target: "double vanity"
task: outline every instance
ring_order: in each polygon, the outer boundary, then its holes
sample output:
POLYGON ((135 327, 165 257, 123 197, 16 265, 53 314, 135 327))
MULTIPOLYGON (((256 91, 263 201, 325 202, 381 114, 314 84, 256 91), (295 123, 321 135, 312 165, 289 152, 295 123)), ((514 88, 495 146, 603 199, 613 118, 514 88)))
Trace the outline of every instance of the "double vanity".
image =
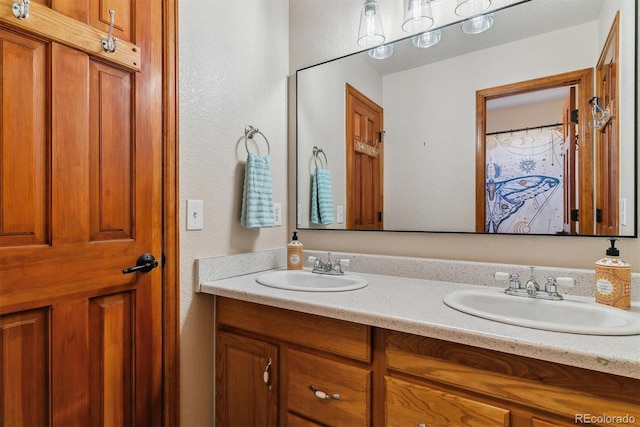
POLYGON ((640 424, 640 307, 635 303, 630 312, 598 306, 590 298, 569 295, 562 301, 545 301, 506 295, 494 284, 483 286, 348 271, 344 276, 317 275, 307 271, 289 272, 279 269, 214 280, 200 280, 199 290, 216 296, 216 417, 221 426, 245 424, 305 426, 328 425, 523 426, 548 427, 591 423, 595 425, 622 425, 622 419, 640 424), (565 327, 575 328, 574 333, 545 330, 565 327), (481 317, 482 313, 497 316, 498 321, 481 317), (515 326, 520 320, 529 326, 515 326), (544 318, 534 318, 539 310, 544 318))

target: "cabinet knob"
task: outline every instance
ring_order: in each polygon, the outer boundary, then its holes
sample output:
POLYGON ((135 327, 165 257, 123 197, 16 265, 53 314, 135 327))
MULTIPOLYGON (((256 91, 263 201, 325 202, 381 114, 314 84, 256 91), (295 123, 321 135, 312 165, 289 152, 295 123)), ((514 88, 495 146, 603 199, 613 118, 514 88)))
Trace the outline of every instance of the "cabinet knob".
POLYGON ((269 390, 271 390, 270 377, 270 368, 272 364, 272 360, 270 357, 266 366, 263 373, 263 380, 266 385, 267 385, 269 390))
POLYGON ((336 393, 330 394, 322 391, 313 385, 310 385, 309 388, 315 395, 317 397, 324 400, 340 400, 340 394, 336 393))

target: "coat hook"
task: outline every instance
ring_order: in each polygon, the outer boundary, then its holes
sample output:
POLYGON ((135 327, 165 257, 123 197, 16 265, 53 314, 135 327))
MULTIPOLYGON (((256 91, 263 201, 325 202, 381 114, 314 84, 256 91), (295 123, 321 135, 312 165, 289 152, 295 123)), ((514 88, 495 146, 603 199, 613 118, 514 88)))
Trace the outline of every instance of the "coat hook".
POLYGON ((29 16, 30 4, 30 0, 21 0, 21 1, 13 3, 12 8, 13 13, 15 17, 21 20, 26 20, 29 16))
POLYGON ((108 36, 102 39, 102 46, 105 52, 115 52, 118 38, 113 37, 113 32, 115 20, 115 10, 109 10, 110 20, 110 25, 109 29, 108 36))

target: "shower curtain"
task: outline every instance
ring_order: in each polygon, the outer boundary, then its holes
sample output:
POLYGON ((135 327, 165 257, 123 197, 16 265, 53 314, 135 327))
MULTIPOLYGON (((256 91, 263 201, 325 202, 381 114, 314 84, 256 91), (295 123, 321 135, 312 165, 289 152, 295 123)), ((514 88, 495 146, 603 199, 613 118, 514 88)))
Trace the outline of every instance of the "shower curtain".
POLYGON ((563 142, 562 129, 555 126, 488 134, 486 138, 486 216, 485 231, 491 233, 542 234, 555 234, 563 230, 563 142))

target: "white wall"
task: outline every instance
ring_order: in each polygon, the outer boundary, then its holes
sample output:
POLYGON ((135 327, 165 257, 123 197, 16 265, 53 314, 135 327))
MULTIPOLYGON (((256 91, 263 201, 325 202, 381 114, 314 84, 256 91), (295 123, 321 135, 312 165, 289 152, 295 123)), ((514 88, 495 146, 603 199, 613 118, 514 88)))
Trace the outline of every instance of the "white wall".
POLYGON ((475 161, 476 147, 475 94, 477 90, 590 67, 596 62, 598 54, 595 48, 596 23, 590 23, 497 46, 384 77, 385 143, 385 228, 395 230, 416 230, 473 232, 475 228, 475 161), (397 191, 400 189, 414 189, 409 191, 397 191))
MULTIPOLYGON (((594 261, 602 257, 608 243, 605 238, 546 236, 488 236, 484 235, 335 231, 324 230, 320 231, 305 230, 299 234, 307 249, 387 254, 463 260, 581 268, 592 268, 594 261)), ((290 75, 294 75, 296 70, 356 51, 357 25, 361 1, 324 0, 320 9, 318 0, 295 0, 290 3, 290 75)), ((640 271, 640 241, 634 237, 618 241, 623 257, 632 263, 633 271, 640 271)), ((402 36, 397 14, 390 13, 383 16, 383 24, 389 41, 402 36)), ((291 92, 289 118, 291 151, 295 146, 294 130, 295 118, 295 98, 291 92)), ((295 215, 295 193, 289 192, 289 213, 295 215)), ((380 0, 380 6, 386 10, 394 10, 395 3, 390 0, 380 0)), ((625 7, 626 0, 607 0, 608 5, 625 7)), ((607 29, 611 23, 604 21, 607 29)), ((290 182, 295 182, 295 177, 290 177, 290 182)), ((600 43, 596 48, 599 53, 601 47, 600 43)))
MULTIPOLYGON (((256 251, 284 247, 288 238, 286 209, 283 220, 284 226, 271 229, 247 230, 239 225, 244 164, 247 155, 244 145, 244 127, 250 124, 260 129, 268 137, 271 147, 274 201, 287 204, 287 107, 288 47, 288 0, 193 0, 179 2, 180 194, 181 207, 180 228, 180 332, 180 418, 182 426, 210 426, 214 422, 213 323, 213 297, 194 293, 194 259, 199 258, 256 251), (185 231, 185 199, 204 199, 204 229, 200 231, 185 231)), ((263 151, 265 142, 255 137, 263 151)))

